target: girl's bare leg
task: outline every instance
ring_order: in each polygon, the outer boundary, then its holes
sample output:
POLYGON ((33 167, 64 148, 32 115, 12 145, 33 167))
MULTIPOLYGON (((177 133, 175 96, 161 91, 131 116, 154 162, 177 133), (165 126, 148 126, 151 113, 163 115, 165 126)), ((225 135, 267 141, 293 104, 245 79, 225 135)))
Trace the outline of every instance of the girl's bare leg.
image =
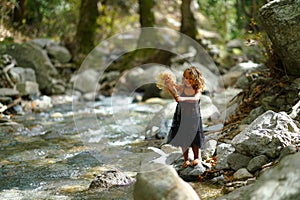
POLYGON ((199 161, 200 163, 199 156, 199 146, 195 145, 193 145, 192 148, 194 156, 194 160, 192 164, 193 166, 198 165, 199 161))
POLYGON ((188 154, 189 148, 182 148, 182 150, 184 158, 184 162, 182 166, 184 168, 185 168, 189 165, 190 165, 189 159, 188 158, 188 154))
POLYGON ((199 159, 199 147, 197 145, 193 145, 192 148, 193 153, 194 155, 194 159, 199 159))

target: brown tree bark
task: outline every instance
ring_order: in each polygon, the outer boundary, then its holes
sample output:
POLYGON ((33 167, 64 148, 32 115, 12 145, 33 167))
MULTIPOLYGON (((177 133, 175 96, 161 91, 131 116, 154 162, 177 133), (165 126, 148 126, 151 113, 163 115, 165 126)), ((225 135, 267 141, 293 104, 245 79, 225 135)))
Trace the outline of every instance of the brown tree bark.
POLYGON ((140 19, 139 17, 141 27, 152 27, 155 23, 155 19, 153 11, 153 8, 155 4, 153 0, 139 0, 139 11, 140 19))
POLYGON ((14 9, 12 21, 13 25, 17 27, 23 24, 22 23, 22 22, 24 18, 24 15, 26 7, 26 0, 17 0, 16 3, 16 5, 14 9))
MULTIPOLYGON (((172 55, 168 52, 158 49, 141 49, 143 50, 138 50, 134 55, 140 58, 144 58, 142 63, 158 63, 168 65, 170 64, 170 59, 172 55)), ((150 27, 154 27, 155 25, 155 18, 153 9, 155 5, 155 1, 153 0, 139 0, 139 8, 140 24, 141 28, 150 27)), ((159 42, 158 37, 160 36, 153 34, 153 30, 152 32, 147 31, 147 29, 142 29, 139 38, 138 43, 138 47, 147 46, 155 46, 155 43, 159 42)))
POLYGON ((155 35, 154 31, 147 31, 147 29, 142 29, 148 27, 155 27, 155 18, 153 9, 155 5, 155 0, 139 0, 139 10, 138 10, 140 18, 140 27, 142 28, 137 43, 137 50, 130 52, 126 54, 112 65, 110 66, 109 70, 116 70, 123 71, 132 68, 132 66, 136 66, 147 63, 158 63, 166 65, 169 65, 172 54, 169 52, 158 49, 153 48, 156 44, 160 42, 159 40, 159 36, 155 35))
POLYGON ((196 25, 196 21, 193 13, 191 8, 191 4, 193 0, 182 0, 181 9, 181 23, 180 32, 185 34, 194 39, 196 39, 197 32, 196 25))
POLYGON ((76 45, 75 52, 73 52, 73 56, 74 56, 76 62, 80 62, 83 58, 85 56, 94 48, 94 44, 95 32, 97 26, 96 22, 98 15, 98 10, 97 6, 98 0, 81 0, 80 15, 74 42, 76 45))
MULTIPOLYGON (((140 0, 138 1, 139 5, 139 19, 141 28, 149 27, 153 27, 155 24, 155 17, 153 12, 153 8, 155 4, 153 0, 140 0)), ((138 46, 143 45, 149 41, 149 37, 156 37, 152 35, 148 35, 147 32, 142 29, 139 37, 138 46)))

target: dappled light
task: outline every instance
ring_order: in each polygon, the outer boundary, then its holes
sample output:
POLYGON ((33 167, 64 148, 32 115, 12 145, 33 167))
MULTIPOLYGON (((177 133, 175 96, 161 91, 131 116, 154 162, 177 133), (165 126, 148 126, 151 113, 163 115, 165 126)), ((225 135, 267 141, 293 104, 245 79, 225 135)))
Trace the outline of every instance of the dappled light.
POLYGON ((206 0, 174 0, 170 1, 142 0, 113 1, 99 0, 1 0, 0 7, 0 199, 153 199, 225 200, 230 199, 296 199, 300 194, 299 150, 300 146, 300 50, 299 1, 279 0, 226 1, 206 0))

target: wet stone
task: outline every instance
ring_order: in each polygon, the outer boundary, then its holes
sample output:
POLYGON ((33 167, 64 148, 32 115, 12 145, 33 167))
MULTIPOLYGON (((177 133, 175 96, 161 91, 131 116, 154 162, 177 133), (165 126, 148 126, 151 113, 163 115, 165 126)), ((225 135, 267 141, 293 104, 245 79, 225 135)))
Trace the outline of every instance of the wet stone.
POLYGON ((0 103, 5 104, 9 104, 13 102, 12 98, 10 97, 1 97, 0 95, 0 103))
POLYGON ((19 92, 17 90, 9 88, 0 88, 0 96, 3 97, 7 96, 8 97, 15 97, 19 95, 19 92))
POLYGON ((247 167, 248 164, 251 159, 252 158, 239 153, 231 153, 233 154, 229 154, 227 158, 227 163, 229 164, 230 168, 236 170, 236 171, 242 168, 247 167))
POLYGON ((249 171, 250 172, 252 173, 259 169, 264 165, 268 163, 268 159, 269 160, 267 156, 263 155, 261 155, 256 157, 255 157, 250 160, 248 165, 247 168, 249 171))
POLYGON ((113 186, 124 186, 132 184, 136 181, 132 178, 123 173, 117 170, 111 170, 109 171, 104 172, 96 177, 92 182, 89 187, 89 189, 100 188, 109 188, 113 186))

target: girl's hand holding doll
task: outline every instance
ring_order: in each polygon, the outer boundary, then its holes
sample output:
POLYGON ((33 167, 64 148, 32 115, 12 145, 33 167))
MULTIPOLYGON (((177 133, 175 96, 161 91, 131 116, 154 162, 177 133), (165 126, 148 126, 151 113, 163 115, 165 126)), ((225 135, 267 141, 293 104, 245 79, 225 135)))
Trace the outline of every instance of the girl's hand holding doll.
POLYGON ((164 76, 163 79, 164 77, 164 82, 167 89, 171 89, 174 85, 174 80, 171 80, 173 79, 169 76, 164 76))
POLYGON ((157 87, 162 90, 165 89, 170 93, 171 93, 174 98, 177 96, 177 84, 175 82, 176 78, 175 75, 168 71, 163 71, 165 72, 160 73, 157 78, 157 87))
POLYGON ((175 98, 176 102, 178 102, 183 101, 182 97, 181 97, 178 95, 176 95, 175 98))

